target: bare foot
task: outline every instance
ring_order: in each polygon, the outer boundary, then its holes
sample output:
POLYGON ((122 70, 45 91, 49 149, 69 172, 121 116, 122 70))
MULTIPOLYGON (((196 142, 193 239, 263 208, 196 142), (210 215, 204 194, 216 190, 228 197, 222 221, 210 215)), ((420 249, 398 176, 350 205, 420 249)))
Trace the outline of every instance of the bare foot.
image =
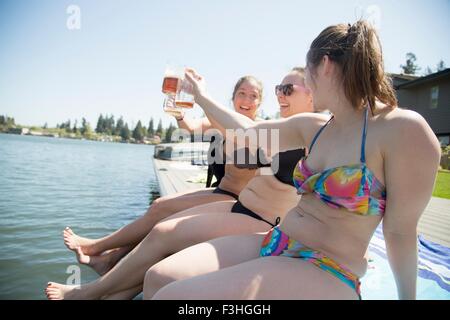
POLYGON ((86 255, 82 252, 81 248, 78 247, 75 252, 79 263, 87 265, 94 269, 99 275, 103 275, 109 271, 115 264, 117 262, 116 253, 114 253, 118 250, 111 250, 99 256, 90 256, 86 255))
POLYGON ((80 247, 82 252, 86 255, 91 255, 89 256, 98 255, 102 252, 98 251, 95 247, 96 241, 88 238, 81 237, 77 235, 67 226, 63 231, 64 244, 65 244, 67 248, 71 250, 76 252, 80 247))
POLYGON ((65 285, 52 282, 49 282, 45 290, 46 297, 50 300, 80 300, 85 299, 81 293, 80 286, 74 285, 65 285))

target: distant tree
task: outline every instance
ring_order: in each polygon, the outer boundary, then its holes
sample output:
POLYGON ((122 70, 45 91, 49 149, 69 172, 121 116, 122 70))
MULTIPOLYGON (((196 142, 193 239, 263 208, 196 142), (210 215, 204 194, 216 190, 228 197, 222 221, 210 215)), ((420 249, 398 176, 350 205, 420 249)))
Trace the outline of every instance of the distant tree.
POLYGON ((141 141, 143 140, 142 127, 141 121, 139 120, 134 130, 133 131, 132 137, 137 141, 141 141))
POLYGON ((156 136, 157 135, 161 137, 162 137, 163 132, 162 121, 160 118, 157 128, 156 132, 156 136))
POLYGON ((98 119, 97 124, 95 131, 98 133, 103 133, 104 131, 105 121, 102 114, 101 113, 98 119))
POLYGON ((82 126, 80 130, 80 132, 83 136, 88 137, 90 137, 92 134, 92 129, 86 119, 83 116, 82 121, 82 126))
POLYGON ((426 76, 433 73, 433 71, 428 65, 423 74, 425 76, 426 76))
POLYGON ((114 133, 112 134, 117 135, 121 135, 121 131, 124 126, 124 122, 122 116, 117 120, 117 121, 116 125, 114 129, 114 133))
POLYGON ((109 135, 113 134, 113 133, 115 129, 115 123, 114 116, 112 115, 108 117, 108 115, 106 115, 104 119, 103 126, 103 133, 105 133, 109 135))
POLYGON ((72 131, 73 133, 77 133, 78 131, 77 124, 77 120, 75 119, 74 125, 72 131))
POLYGON ((154 128, 154 122, 153 118, 151 118, 149 124, 147 132, 147 136, 149 137, 153 137, 155 133, 154 128))
POLYGON ((44 123, 43 129, 47 129, 48 127, 48 125, 46 121, 45 124, 44 123))
POLYGON ((401 65, 399 66, 403 69, 403 73, 412 75, 416 74, 416 72, 420 70, 420 68, 416 63, 417 58, 416 57, 414 53, 409 52, 409 53, 406 54, 406 63, 405 65, 401 65))
POLYGON ((165 136, 164 141, 168 143, 172 142, 171 141, 172 135, 176 128, 176 127, 173 126, 171 122, 168 128, 165 133, 165 136))
POLYGON ((445 65, 444 61, 442 60, 441 59, 437 65, 437 72, 444 70, 446 68, 445 65))
POLYGON ((128 125, 126 122, 125 125, 121 128, 120 135, 121 136, 123 141, 127 141, 129 140, 131 136, 130 131, 128 127, 128 125))
POLYGON ((66 121, 64 125, 64 128, 67 133, 70 133, 72 129, 71 127, 71 123, 70 119, 66 121))
POLYGON ((1 115, 0 116, 0 125, 5 125, 6 124, 6 120, 5 116, 1 115))

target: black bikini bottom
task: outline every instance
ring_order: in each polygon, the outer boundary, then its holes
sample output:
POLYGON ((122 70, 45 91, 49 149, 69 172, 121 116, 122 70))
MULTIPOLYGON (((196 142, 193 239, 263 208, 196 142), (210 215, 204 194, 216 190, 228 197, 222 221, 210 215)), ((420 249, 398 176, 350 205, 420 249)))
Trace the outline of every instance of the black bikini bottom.
POLYGON ((254 218, 265 222, 274 227, 279 224, 280 220, 280 217, 277 217, 275 224, 273 224, 270 222, 266 220, 259 215, 247 208, 238 200, 233 206, 231 210, 231 212, 236 213, 240 213, 254 218))
POLYGON ((222 189, 218 187, 216 187, 213 191, 213 193, 218 194, 223 194, 228 195, 236 199, 237 201, 239 197, 239 196, 233 193, 222 189))

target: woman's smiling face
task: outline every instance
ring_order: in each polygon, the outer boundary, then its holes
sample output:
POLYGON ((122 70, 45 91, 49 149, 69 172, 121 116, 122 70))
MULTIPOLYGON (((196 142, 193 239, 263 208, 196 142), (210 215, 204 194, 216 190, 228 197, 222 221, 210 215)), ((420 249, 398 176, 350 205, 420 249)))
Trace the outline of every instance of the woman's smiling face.
POLYGON ((252 119, 256 117, 257 110, 261 102, 260 90, 258 85, 252 81, 247 80, 242 83, 236 91, 233 100, 233 104, 236 112, 238 112, 252 119))

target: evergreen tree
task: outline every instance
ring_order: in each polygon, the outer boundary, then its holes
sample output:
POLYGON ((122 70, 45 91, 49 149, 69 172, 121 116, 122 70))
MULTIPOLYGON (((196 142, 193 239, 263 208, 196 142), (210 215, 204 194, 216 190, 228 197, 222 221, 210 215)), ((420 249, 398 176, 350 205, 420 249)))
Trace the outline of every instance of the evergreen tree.
POLYGON ((441 59, 437 65, 437 72, 444 70, 446 68, 445 65, 444 61, 442 60, 441 59))
POLYGON ((82 121, 82 126, 80 130, 81 134, 86 137, 90 137, 92 134, 92 129, 86 119, 83 116, 82 121))
POLYGON ((167 130, 166 131, 164 141, 168 143, 172 142, 171 137, 172 139, 172 135, 176 128, 175 128, 172 124, 171 122, 167 130))
MULTIPOLYGON (((47 129, 48 127, 48 126, 47 122, 46 122, 43 127, 43 129, 47 129)), ((0 124, 1 124, 1 123, 0 122, 0 124)))
POLYGON ((136 141, 141 141, 143 140, 142 127, 141 121, 139 120, 134 130, 132 135, 133 137, 136 141))
POLYGON ((98 119, 97 124, 95 131, 98 133, 103 133, 104 131, 104 122, 105 122, 102 114, 101 113, 98 119))
POLYGON ((1 115, 0 116, 0 125, 5 125, 6 124, 6 120, 5 116, 1 115))
POLYGON ((126 122, 125 125, 121 128, 120 135, 121 136, 123 141, 128 141, 130 138, 131 137, 129 127, 128 129, 128 125, 126 122))
POLYGON ((103 132, 109 135, 113 134, 115 125, 114 116, 112 115, 110 116, 106 115, 104 119, 103 126, 103 132))
POLYGON ((154 128, 154 122, 153 118, 151 118, 149 124, 147 132, 147 136, 149 137, 153 137, 155 133, 154 128))
POLYGON ((163 132, 162 121, 160 118, 157 128, 156 132, 156 136, 157 135, 160 137, 162 137, 163 132))
POLYGON ((69 121, 68 119, 64 125, 64 128, 67 133, 70 133, 71 131, 71 123, 70 118, 69 121))
POLYGON ((405 65, 401 65, 399 66, 403 69, 403 73, 412 75, 416 74, 416 72, 420 70, 420 68, 416 63, 416 57, 414 53, 409 52, 409 53, 406 54, 406 63, 405 65))
POLYGON ((433 73, 432 69, 428 66, 427 67, 424 72, 423 75, 426 76, 433 73))
POLYGON ((121 135, 121 130, 122 130, 124 126, 124 122, 122 116, 117 120, 117 123, 114 129, 114 133, 112 134, 117 135, 121 135))
POLYGON ((75 120, 72 132, 75 133, 79 132, 78 131, 77 125, 77 121, 75 118, 75 120))

